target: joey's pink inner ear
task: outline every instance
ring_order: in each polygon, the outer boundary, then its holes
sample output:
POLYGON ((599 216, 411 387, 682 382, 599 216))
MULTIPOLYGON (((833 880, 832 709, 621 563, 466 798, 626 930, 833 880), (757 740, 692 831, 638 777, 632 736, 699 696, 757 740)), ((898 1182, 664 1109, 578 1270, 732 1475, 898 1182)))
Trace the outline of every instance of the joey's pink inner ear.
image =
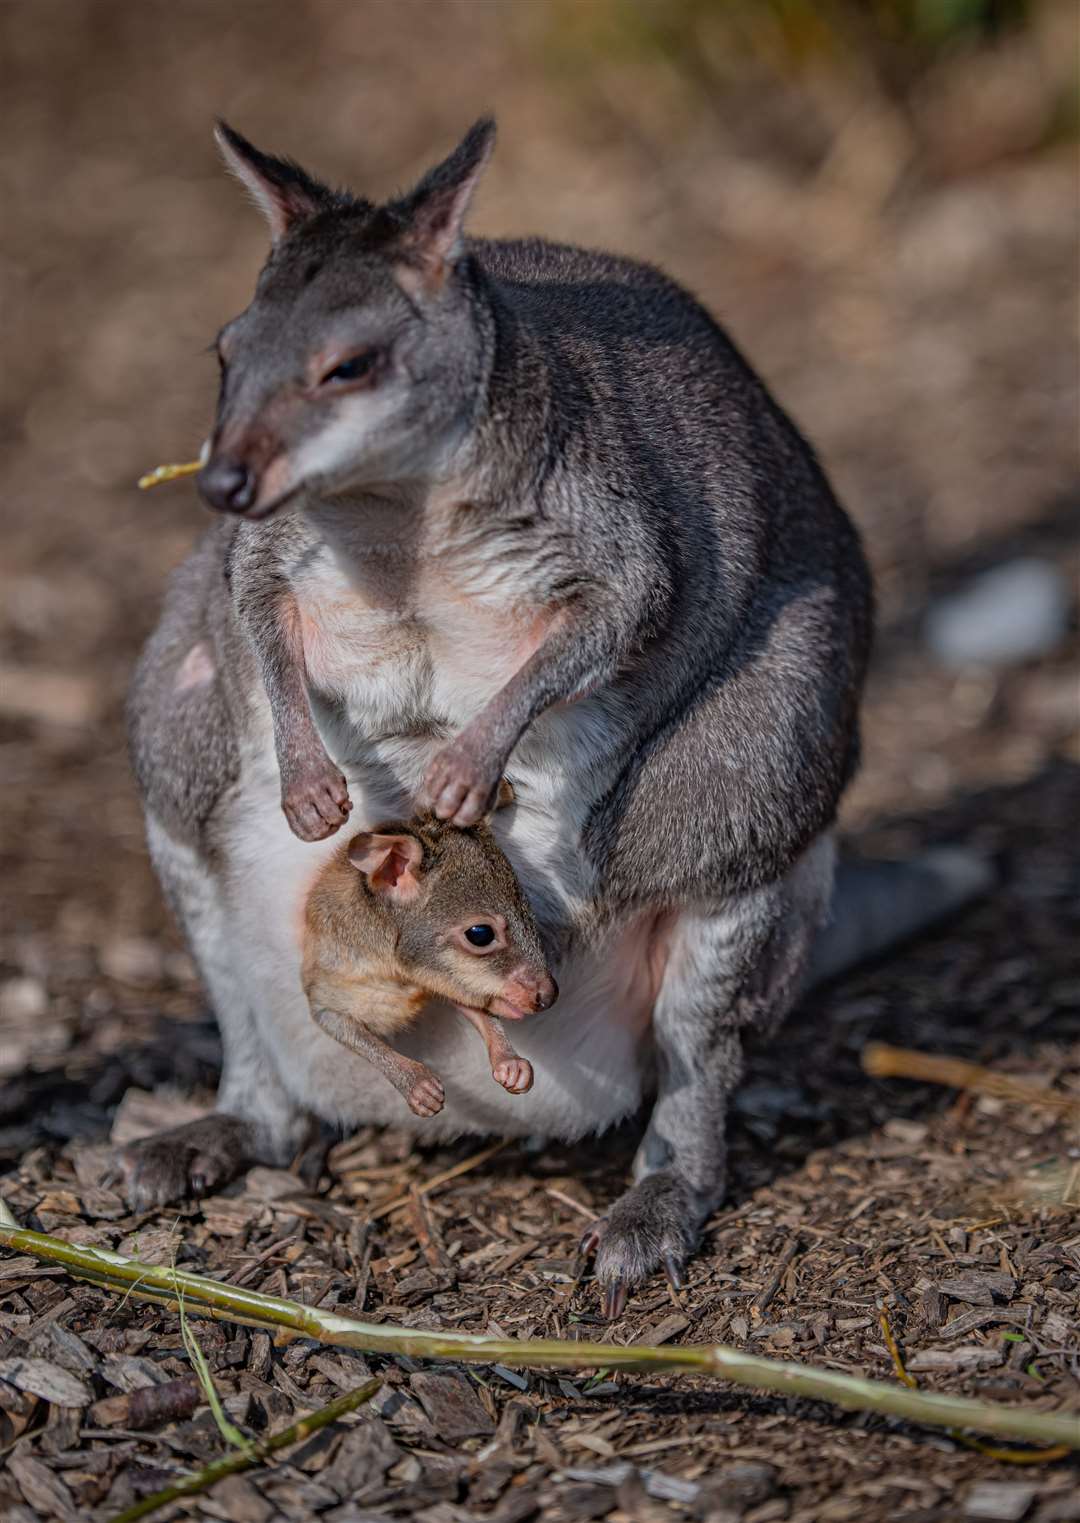
POLYGON ((488 117, 477 122, 450 156, 426 174, 414 190, 395 204, 392 210, 404 221, 405 227, 399 240, 404 258, 397 274, 406 287, 422 282, 437 286, 460 252, 463 224, 473 192, 491 154, 495 137, 495 122, 488 117))
POLYGON ((418 840, 409 834, 389 835, 365 833, 354 838, 349 846, 347 855, 351 864, 364 874, 372 890, 399 900, 411 899, 419 890, 423 850, 418 840))
POLYGON ((215 138, 228 168, 241 181, 269 223, 273 242, 277 243, 291 228, 330 204, 334 194, 291 161, 265 154, 222 120, 215 126, 215 138))

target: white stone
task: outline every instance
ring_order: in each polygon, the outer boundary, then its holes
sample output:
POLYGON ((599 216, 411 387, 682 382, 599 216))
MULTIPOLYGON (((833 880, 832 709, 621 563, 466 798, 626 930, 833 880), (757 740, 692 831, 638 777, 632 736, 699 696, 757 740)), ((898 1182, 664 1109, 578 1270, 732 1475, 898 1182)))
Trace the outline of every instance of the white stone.
POLYGON ((1018 1523, 1026 1514, 1036 1494, 1036 1485, 1024 1482, 982 1482, 974 1484, 964 1503, 964 1517, 994 1521, 998 1523, 1018 1523))
POLYGON ((1067 631, 1070 595, 1065 575, 1052 562, 1025 557, 1000 565, 974 579, 965 589, 931 607, 925 622, 925 642, 936 659, 951 670, 975 665, 1003 666, 1051 653, 1062 641, 1067 631))
POLYGON ((18 1025, 36 1020, 45 1014, 48 1006, 48 998, 46 988, 40 980, 30 976, 20 976, 5 981, 0 987, 0 1023, 18 1025))

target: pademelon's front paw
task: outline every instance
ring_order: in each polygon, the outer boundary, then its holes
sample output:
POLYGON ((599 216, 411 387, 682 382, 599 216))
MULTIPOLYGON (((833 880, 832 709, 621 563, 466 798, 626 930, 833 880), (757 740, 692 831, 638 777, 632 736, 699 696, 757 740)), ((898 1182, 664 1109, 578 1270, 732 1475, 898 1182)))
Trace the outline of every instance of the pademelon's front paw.
POLYGON ((524 1094, 531 1088, 534 1081, 534 1073, 531 1064, 525 1059, 515 1055, 513 1057, 501 1059, 495 1063, 492 1069, 492 1077, 511 1094, 524 1094))
POLYGON ((433 810, 438 817, 462 828, 473 825, 485 817, 493 805, 502 778, 503 758, 484 755, 481 747, 471 742, 464 733, 440 751, 429 765, 422 791, 422 802, 433 810))
POLYGON ((444 1103, 444 1090, 441 1082, 436 1075, 427 1070, 422 1070, 413 1081, 405 1096, 406 1101, 412 1113, 425 1118, 433 1117, 442 1110, 444 1103))
POLYGON ((307 842, 322 840, 337 831, 347 820, 352 807, 345 778, 327 757, 320 762, 298 767, 282 777, 282 807, 291 830, 300 839, 307 842))

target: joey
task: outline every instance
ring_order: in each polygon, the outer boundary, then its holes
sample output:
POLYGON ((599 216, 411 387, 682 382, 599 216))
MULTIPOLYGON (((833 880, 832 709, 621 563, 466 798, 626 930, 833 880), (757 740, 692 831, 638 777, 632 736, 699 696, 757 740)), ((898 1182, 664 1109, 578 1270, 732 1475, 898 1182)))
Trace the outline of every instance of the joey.
POLYGON ((365 1058, 399 1090, 413 1114, 430 1118, 444 1107, 442 1080, 425 1065, 394 1050, 390 1040, 418 1020, 431 997, 447 999, 483 1038, 494 1080, 511 1094, 524 1094, 533 1084, 532 1065, 514 1051, 502 1022, 521 1020, 554 1004, 558 989, 548 970, 535 921, 513 872, 485 821, 463 831, 428 815, 406 823, 391 823, 354 836, 321 871, 305 903, 302 979, 313 1019, 322 1030, 365 1058))

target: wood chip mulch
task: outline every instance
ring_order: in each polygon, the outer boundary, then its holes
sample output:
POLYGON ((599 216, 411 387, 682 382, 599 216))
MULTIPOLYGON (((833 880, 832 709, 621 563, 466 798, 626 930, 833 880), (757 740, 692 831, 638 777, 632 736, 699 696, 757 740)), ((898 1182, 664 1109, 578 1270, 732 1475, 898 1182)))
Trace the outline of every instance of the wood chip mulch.
MULTIPOLYGON (((477 1153, 476 1143, 416 1152, 405 1133, 366 1131, 299 1158, 293 1170, 254 1169, 237 1185, 203 1202, 133 1218, 108 1184, 106 1143, 79 1138, 94 1102, 22 1114, 5 1136, 19 1154, 1 1189, 19 1222, 68 1238, 183 1267, 369 1320, 509 1335, 732 1343, 765 1354, 891 1379, 877 1314, 883 1306, 919 1384, 1048 1410, 1080 1409, 1080 1150, 1075 1125, 1010 1104, 862 1076, 857 1055, 870 1036, 960 1052, 1080 1094, 1080 1046, 1070 1029, 1076 993, 1076 885, 1054 866, 1060 811, 1078 800, 1075 768, 997 801, 994 827, 1004 840, 1024 818, 1027 837, 1013 859, 1013 887, 901 958, 849 980, 811 1002, 772 1049, 758 1052, 735 1110, 732 1205, 714 1216, 679 1297, 657 1277, 612 1326, 602 1322, 591 1282, 574 1283, 574 1251, 583 1226, 618 1193, 634 1146, 632 1127, 581 1148, 507 1146, 428 1193, 425 1183, 477 1153), (1021 895, 1032 956, 1007 933, 1021 895)), ((407 1517, 435 1523, 463 1520, 743 1518, 749 1523, 1016 1516, 1048 1523, 1078 1517, 1076 1464, 1016 1470, 901 1422, 841 1414, 822 1405, 735 1390, 701 1378, 545 1375, 501 1369, 427 1368, 408 1358, 371 1358, 216 1322, 193 1323, 230 1419, 248 1433, 273 1432, 375 1373, 385 1382, 373 1405, 251 1474, 232 1478, 171 1514, 256 1522, 317 1517, 336 1523, 407 1517)), ((11 1255, 0 1261, 0 1507, 8 1520, 110 1515, 224 1450, 171 1313, 77 1283, 57 1270, 11 1255)), ((120 1139, 192 1114, 192 1096, 129 1082, 153 1057, 126 1050, 111 1057, 128 1081, 112 1130, 120 1139)), ((213 1045, 204 1023, 188 1021, 178 1050, 194 1065, 213 1045)))
MULTIPOLYGON (((419 53, 416 6, 270 2, 224 26, 211 0, 180 5, 88 5, 11 7, 5 163, 29 193, 0 227, 0 264, 20 294, 0 381, 0 461, 6 513, 0 593, 0 1192, 21 1224, 375 1320, 526 1336, 729 1343, 765 1354, 893 1380, 877 1316, 882 1307, 919 1385, 1053 1411, 1080 1411, 1080 1132, 1060 1117, 918 1084, 869 1080, 858 1061, 868 1039, 948 1053, 1080 1095, 1080 749, 1076 607, 1066 637, 1043 660, 952 673, 934 665, 922 638, 926 607, 985 567, 1027 555, 1054 561, 1074 590, 1080 577, 1075 421, 1075 156, 1066 138, 1031 152, 1031 116, 1009 104, 1068 50, 1046 29, 1038 62, 1010 64, 1005 27, 993 51, 1008 86, 960 94, 938 121, 976 147, 1001 102, 1021 139, 976 171, 907 166, 892 195, 877 194, 882 134, 857 111, 873 173, 849 175, 848 128, 825 173, 807 173, 806 95, 778 98, 755 128, 742 95, 709 101, 708 127, 672 133, 622 72, 568 85, 529 26, 535 6, 424 5, 419 53), (808 1001, 775 1042, 755 1053, 732 1115, 730 1188, 676 1299, 657 1276, 607 1325, 592 1282, 572 1277, 581 1229, 625 1187, 635 1127, 569 1148, 507 1146, 428 1193, 429 1182, 484 1150, 483 1138, 423 1151, 393 1132, 330 1139, 283 1171, 256 1169, 217 1197, 135 1218, 108 1184, 107 1139, 178 1121, 212 1102, 221 1046, 152 877, 124 748, 122 702, 139 645, 156 617, 165 578, 203 523, 189 489, 136 494, 135 477, 201 438, 214 383, 203 349, 214 327, 246 300, 263 239, 250 210, 211 164, 207 124, 243 81, 252 130, 380 192, 412 174, 422 150, 450 141, 508 79, 517 116, 487 200, 490 231, 529 228, 645 253, 700 291, 809 433, 861 528, 877 574, 880 634, 866 702, 863 763, 843 816, 862 848, 900 855, 941 841, 977 845, 998 863, 1001 888, 950 926, 808 1001)), ((1012 1467, 929 1430, 688 1377, 550 1375, 379 1359, 192 1318, 229 1419, 248 1434, 273 1433, 374 1373, 384 1383, 374 1405, 162 1516, 254 1523, 472 1523, 683 1523, 1063 1523, 1080 1519, 1080 1463, 1012 1467)), ((225 1452, 171 1311, 100 1291, 24 1257, 0 1254, 0 1518, 5 1523, 99 1522, 225 1452)))

